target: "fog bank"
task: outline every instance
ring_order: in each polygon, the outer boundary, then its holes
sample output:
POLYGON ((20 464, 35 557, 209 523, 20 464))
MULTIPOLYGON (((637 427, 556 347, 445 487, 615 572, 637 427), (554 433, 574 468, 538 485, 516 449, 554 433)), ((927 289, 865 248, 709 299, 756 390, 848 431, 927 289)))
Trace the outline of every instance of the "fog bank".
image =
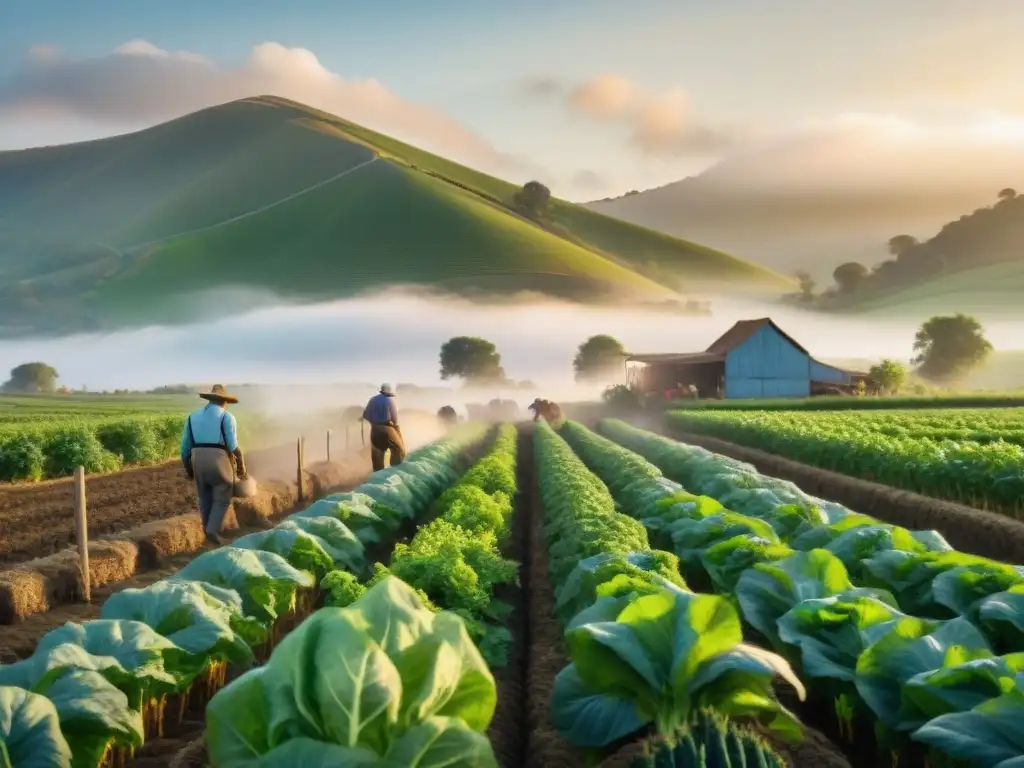
MULTIPOLYGON (((488 307, 458 301, 403 297, 352 299, 308 306, 275 306, 200 325, 150 328, 109 334, 0 342, 0 370, 5 371, 23 362, 40 360, 54 366, 68 387, 146 389, 171 383, 238 383, 332 385, 348 382, 405 382, 425 386, 440 386, 438 358, 440 345, 454 335, 482 336, 497 344, 506 373, 513 379, 535 381, 548 396, 563 399, 594 391, 575 388, 571 362, 577 346, 590 335, 604 333, 618 337, 631 352, 682 352, 703 350, 737 320, 769 316, 818 358, 909 358, 918 322, 890 319, 858 319, 807 314, 794 308, 726 297, 712 297, 713 317, 690 317, 654 311, 585 307, 554 302, 488 307)), ((1023 323, 995 319, 985 323, 986 335, 997 349, 1019 348, 1023 323)))

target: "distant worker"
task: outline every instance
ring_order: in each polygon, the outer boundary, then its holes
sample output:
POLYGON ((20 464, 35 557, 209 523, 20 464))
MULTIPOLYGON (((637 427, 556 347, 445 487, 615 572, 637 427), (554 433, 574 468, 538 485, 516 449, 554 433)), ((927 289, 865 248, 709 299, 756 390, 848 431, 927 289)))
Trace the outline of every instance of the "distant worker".
POLYGON ((200 514, 208 543, 220 546, 222 542, 220 535, 226 513, 232 499, 235 480, 248 477, 243 456, 238 444, 236 419, 227 409, 227 405, 237 403, 239 399, 227 393, 222 385, 216 383, 209 392, 199 394, 200 398, 207 400, 208 404, 189 415, 184 426, 180 454, 187 478, 195 481, 200 514))
POLYGON ((395 392, 392 385, 385 383, 381 385, 379 393, 369 400, 363 412, 362 419, 371 425, 370 436, 372 465, 375 472, 385 467, 385 453, 390 453, 390 466, 397 466, 404 460, 406 452, 398 421, 398 412, 395 400, 395 392))
POLYGON ((537 398, 527 409, 534 411, 534 422, 543 418, 551 424, 557 426, 563 421, 562 412, 558 404, 544 399, 537 398))

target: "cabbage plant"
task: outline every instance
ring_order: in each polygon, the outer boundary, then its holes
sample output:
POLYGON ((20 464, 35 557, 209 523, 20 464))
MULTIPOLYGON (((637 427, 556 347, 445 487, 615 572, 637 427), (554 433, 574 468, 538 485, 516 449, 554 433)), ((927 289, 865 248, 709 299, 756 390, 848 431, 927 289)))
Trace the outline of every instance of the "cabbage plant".
POLYGON ((219 768, 324 765, 435 768, 498 768, 485 732, 493 716, 497 698, 494 679, 459 617, 447 612, 434 613, 427 609, 409 586, 391 576, 376 584, 347 608, 325 608, 312 615, 280 643, 265 666, 246 673, 216 694, 208 705, 206 738, 212 763, 219 768))

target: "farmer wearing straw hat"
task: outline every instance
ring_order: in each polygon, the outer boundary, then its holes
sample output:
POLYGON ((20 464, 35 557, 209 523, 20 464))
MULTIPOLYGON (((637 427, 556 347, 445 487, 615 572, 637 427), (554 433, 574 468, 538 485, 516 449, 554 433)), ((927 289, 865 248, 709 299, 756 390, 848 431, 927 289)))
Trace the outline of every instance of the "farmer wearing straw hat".
POLYGON ((395 466, 402 463, 406 454, 404 443, 398 423, 398 413, 395 401, 395 391, 392 385, 385 383, 381 385, 379 393, 369 400, 361 418, 371 424, 370 436, 372 465, 375 472, 384 468, 384 454, 390 452, 390 465, 395 466))
POLYGON ((219 535, 232 497, 235 478, 245 479, 247 475, 243 456, 238 444, 236 419, 227 410, 227 405, 237 403, 238 399, 228 393, 222 385, 216 384, 209 391, 198 395, 209 403, 189 415, 184 426, 181 447, 181 457, 187 477, 196 483, 199 506, 207 542, 218 546, 222 543, 219 535))

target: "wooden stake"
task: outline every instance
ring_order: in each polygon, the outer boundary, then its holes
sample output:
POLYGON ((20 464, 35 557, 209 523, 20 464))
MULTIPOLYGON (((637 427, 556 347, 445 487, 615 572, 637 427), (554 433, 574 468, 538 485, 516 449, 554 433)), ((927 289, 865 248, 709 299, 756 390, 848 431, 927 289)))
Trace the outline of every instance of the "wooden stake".
POLYGON ((304 438, 297 438, 297 481, 298 501, 303 501, 305 497, 304 490, 304 438))
POLYGON ((74 487, 76 538, 79 552, 83 594, 85 602, 91 602, 91 576, 89 562, 85 475, 84 466, 79 466, 75 469, 74 478, 74 487))
POLYGON ((331 430, 327 430, 326 438, 327 458, 327 462, 330 463, 331 459, 331 430))

